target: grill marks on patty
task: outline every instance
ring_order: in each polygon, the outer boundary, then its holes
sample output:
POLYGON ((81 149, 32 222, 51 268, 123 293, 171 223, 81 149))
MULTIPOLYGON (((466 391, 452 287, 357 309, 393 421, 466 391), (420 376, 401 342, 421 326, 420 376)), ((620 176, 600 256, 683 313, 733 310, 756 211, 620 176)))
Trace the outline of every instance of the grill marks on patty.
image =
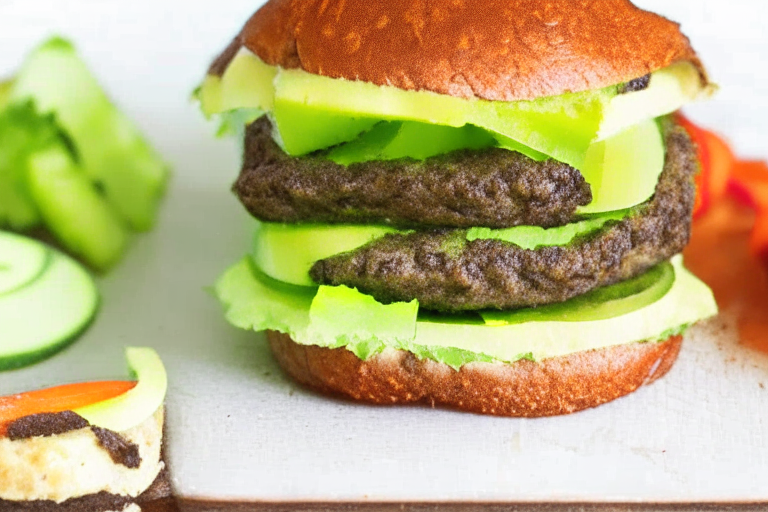
POLYGON ((321 153, 295 159, 284 153, 272 139, 270 122, 265 116, 249 126, 246 133, 244 167, 234 189, 250 213, 261 220, 273 222, 366 223, 382 223, 405 227, 467 227, 481 226, 499 228, 521 225, 558 226, 574 221, 576 208, 592 201, 590 187, 576 169, 554 160, 537 162, 519 153, 496 148, 478 151, 464 150, 430 158, 422 162, 406 159, 394 161, 375 161, 342 166, 323 158, 321 153))
POLYGON ((510 309, 561 302, 594 289, 633 277, 680 252, 688 242, 695 191, 693 178, 698 169, 694 148, 688 136, 681 127, 668 123, 664 128, 667 150, 665 166, 652 199, 640 207, 628 218, 611 224, 594 234, 582 237, 563 247, 544 247, 528 251, 506 242, 494 240, 466 241, 466 230, 431 230, 402 235, 389 235, 356 250, 316 262, 309 275, 319 284, 355 287, 383 302, 419 300, 420 306, 426 309, 450 312, 484 309, 510 309))

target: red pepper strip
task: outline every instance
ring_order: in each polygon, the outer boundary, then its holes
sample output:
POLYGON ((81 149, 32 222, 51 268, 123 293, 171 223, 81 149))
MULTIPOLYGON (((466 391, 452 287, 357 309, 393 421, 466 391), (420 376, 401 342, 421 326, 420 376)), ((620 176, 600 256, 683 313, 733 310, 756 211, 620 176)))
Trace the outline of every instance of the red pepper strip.
POLYGON ((0 436, 4 436, 9 424, 17 419, 38 413, 53 413, 77 409, 113 398, 123 394, 136 386, 137 382, 127 381, 102 381, 64 385, 41 390, 0 397, 0 436))

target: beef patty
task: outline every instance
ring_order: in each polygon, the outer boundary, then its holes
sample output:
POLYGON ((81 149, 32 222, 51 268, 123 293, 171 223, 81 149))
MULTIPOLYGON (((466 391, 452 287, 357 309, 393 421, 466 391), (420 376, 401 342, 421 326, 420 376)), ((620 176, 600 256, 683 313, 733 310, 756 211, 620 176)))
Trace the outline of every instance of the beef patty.
POLYGON ((247 127, 243 170, 233 188, 249 212, 260 220, 272 222, 365 223, 388 224, 401 227, 481 227, 502 228, 520 225, 557 226, 573 221, 577 207, 591 203, 591 189, 577 169, 553 160, 537 162, 519 153, 497 148, 457 151, 419 161, 404 159, 393 161, 374 161, 343 166, 326 159, 322 152, 298 158, 289 156, 271 139, 271 123, 265 116, 247 127))
POLYGON ((654 195, 624 220, 609 223, 597 232, 577 238, 568 245, 527 250, 506 242, 495 240, 466 241, 466 229, 431 230, 385 236, 356 250, 319 261, 311 269, 310 276, 319 284, 355 287, 383 302, 418 300, 422 308, 450 312, 485 309, 509 309, 560 302, 600 287, 633 277, 680 252, 688 242, 695 194, 694 177, 698 167, 693 144, 684 129, 669 122, 665 122, 666 162, 654 195))

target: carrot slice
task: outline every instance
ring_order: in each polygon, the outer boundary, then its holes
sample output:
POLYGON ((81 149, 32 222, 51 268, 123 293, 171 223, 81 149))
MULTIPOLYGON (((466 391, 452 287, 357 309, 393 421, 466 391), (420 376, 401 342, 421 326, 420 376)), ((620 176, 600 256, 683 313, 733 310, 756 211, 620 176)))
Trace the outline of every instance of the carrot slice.
POLYGON ((137 383, 132 381, 102 381, 98 382, 81 383, 64 385, 41 390, 0 397, 0 436, 4 435, 9 424, 16 419, 35 414, 44 413, 54 413, 77 409, 113 398, 123 394, 135 387, 137 383))

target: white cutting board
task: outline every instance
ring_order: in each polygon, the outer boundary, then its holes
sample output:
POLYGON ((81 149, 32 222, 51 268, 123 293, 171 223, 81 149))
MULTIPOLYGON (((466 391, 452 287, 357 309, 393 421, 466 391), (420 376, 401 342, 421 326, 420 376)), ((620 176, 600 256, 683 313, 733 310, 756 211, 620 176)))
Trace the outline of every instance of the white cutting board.
MULTIPOLYGON (((665 379, 624 399, 574 416, 534 420, 501 419, 422 408, 375 408, 315 396, 287 381, 272 361, 262 336, 235 330, 225 323, 218 304, 205 290, 225 268, 247 250, 250 221, 228 189, 238 170, 238 144, 211 138, 215 126, 206 123, 187 99, 212 57, 224 46, 260 2, 251 0, 204 2, 161 0, 0 0, 0 75, 9 73, 20 63, 26 50, 49 33, 70 35, 116 100, 142 126, 176 171, 157 231, 137 238, 123 265, 100 282, 104 307, 94 326, 77 344, 51 360, 28 369, 0 374, 0 395, 72 381, 124 376, 123 345, 155 346, 167 364, 171 381, 168 397, 169 456, 175 490, 183 497, 252 500, 274 500, 731 501, 768 500, 768 356, 739 347, 733 330, 722 319, 691 331, 677 364, 665 379)), ((695 118, 727 134, 743 156, 768 157, 768 4, 745 0, 647 0, 640 3, 680 21, 723 91, 716 102, 688 109, 695 118)))

